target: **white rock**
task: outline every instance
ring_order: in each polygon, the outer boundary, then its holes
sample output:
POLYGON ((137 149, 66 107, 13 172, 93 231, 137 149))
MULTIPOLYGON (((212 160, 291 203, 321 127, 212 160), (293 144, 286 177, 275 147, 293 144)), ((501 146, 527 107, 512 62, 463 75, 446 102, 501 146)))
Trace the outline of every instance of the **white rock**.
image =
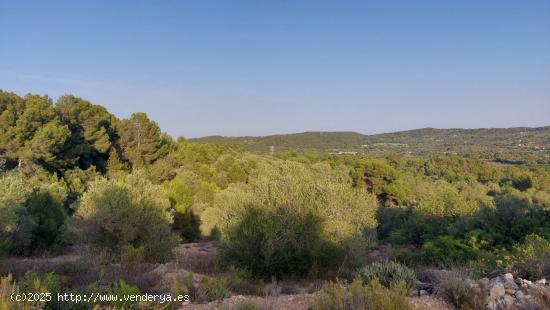
POLYGON ((420 290, 419 292, 419 296, 423 296, 428 295, 428 292, 425 290, 420 290))
POLYGON ((513 281, 514 279, 513 275, 510 273, 506 273, 504 276, 504 280, 507 281, 513 281))
POLYGON ((542 285, 546 284, 546 279, 544 278, 541 279, 536 281, 535 284, 542 284, 542 285))

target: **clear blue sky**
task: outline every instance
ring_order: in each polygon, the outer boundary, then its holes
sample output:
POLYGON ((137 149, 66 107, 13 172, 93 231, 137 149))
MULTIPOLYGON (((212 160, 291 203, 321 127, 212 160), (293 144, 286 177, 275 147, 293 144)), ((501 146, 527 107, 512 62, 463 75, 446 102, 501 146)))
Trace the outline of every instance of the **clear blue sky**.
POLYGON ((216 134, 229 135, 258 135, 316 130, 376 133, 423 127, 501 127, 550 125, 550 0, 446 1, 236 1, 0 1, 0 89, 22 93, 50 94, 54 99, 68 92, 103 105, 121 118, 137 111, 145 112, 173 136, 193 137, 216 134))

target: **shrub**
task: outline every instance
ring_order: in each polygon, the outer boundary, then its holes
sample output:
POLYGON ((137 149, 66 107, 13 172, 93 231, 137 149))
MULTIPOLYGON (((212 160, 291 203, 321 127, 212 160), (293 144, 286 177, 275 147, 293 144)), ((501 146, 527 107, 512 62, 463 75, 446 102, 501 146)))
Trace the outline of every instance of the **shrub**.
POLYGON ((422 251, 418 257, 418 259, 421 263, 428 264, 435 264, 443 266, 448 266, 459 263, 465 263, 477 257, 478 252, 464 243, 462 239, 457 239, 452 236, 445 235, 447 236, 440 236, 433 240, 426 242, 422 247, 422 251))
POLYGON ((0 176, 0 254, 27 254, 32 251, 48 249, 57 242, 63 230, 62 228, 66 217, 66 213, 63 204, 66 196, 63 186, 54 178, 50 180, 40 180, 36 178, 28 178, 21 172, 10 172, 0 176))
POLYGON ((404 282, 399 282, 389 287, 384 286, 375 278, 367 285, 362 284, 361 280, 357 279, 352 282, 350 286, 340 282, 334 283, 330 283, 317 295, 312 304, 312 309, 325 310, 398 310, 414 309, 407 298, 407 289, 404 282))
POLYGON ((220 300, 229 297, 230 293, 228 289, 228 280, 225 278, 217 278, 203 277, 199 284, 199 289, 206 294, 210 301, 220 300))
POLYGON ((169 202, 164 196, 162 188, 149 182, 141 172, 134 172, 122 180, 115 180, 99 179, 91 183, 88 190, 83 195, 75 215, 75 219, 71 226, 81 242, 97 247, 108 249, 116 255, 120 258, 121 250, 130 246, 137 248, 143 247, 145 261, 165 261, 171 257, 173 248, 179 239, 171 231, 172 215, 168 212, 169 202))
POLYGON ((445 295, 449 300, 453 304, 460 309, 466 310, 470 310, 483 309, 485 305, 484 297, 481 290, 477 290, 472 286, 464 279, 460 277, 448 277, 441 281, 440 286, 443 288, 445 295))
POLYGON ((379 280, 384 286, 389 287, 399 282, 404 283, 406 289, 410 291, 416 286, 416 276, 414 271, 404 265, 392 261, 385 263, 374 263, 371 265, 365 266, 358 271, 358 275, 364 283, 369 283, 375 278, 379 280))
POLYGON ((245 300, 237 303, 232 309, 233 310, 260 310, 261 308, 258 304, 252 301, 245 300))
POLYGON ((531 234, 526 237, 524 242, 515 246, 511 256, 508 259, 512 269, 514 270, 516 274, 522 277, 538 279, 545 276, 550 275, 550 242, 547 240, 535 234, 531 234))
POLYGON ((12 294, 16 294, 19 293, 19 289, 13 278, 11 274, 0 278, 0 310, 28 310, 33 309, 32 305, 28 304, 25 302, 19 302, 12 300, 12 294))
POLYGON ((220 255, 221 261, 237 265, 250 271, 253 275, 266 277, 271 275, 306 274, 316 266, 324 263, 324 252, 326 245, 320 234, 321 220, 313 214, 296 214, 287 209, 281 208, 271 211, 250 207, 245 213, 241 222, 226 233, 222 241, 223 245, 220 255))
POLYGON ((59 309, 60 305, 55 295, 61 291, 61 279, 56 274, 52 273, 48 273, 42 276, 41 276, 34 272, 27 272, 24 276, 19 282, 19 288, 20 292, 29 293, 33 293, 37 292, 42 293, 51 293, 53 297, 50 301, 46 302, 37 302, 32 305, 36 306, 41 307, 48 310, 50 309, 54 310, 59 309))
POLYGON ((127 300, 124 300, 124 296, 137 295, 141 294, 141 291, 137 287, 129 285, 122 280, 120 280, 112 285, 109 291, 110 294, 118 296, 117 300, 114 304, 117 309, 131 309, 133 305, 137 304, 139 302, 127 300))
POLYGON ((296 162, 276 160, 264 160, 257 165, 257 169, 250 176, 247 184, 240 183, 234 184, 217 194, 213 206, 209 207, 202 213, 203 229, 207 232, 215 228, 219 229, 221 236, 221 255, 230 264, 250 270, 255 276, 267 276, 291 273, 300 274, 313 273, 329 266, 339 265, 347 254, 346 264, 353 264, 356 260, 351 257, 364 253, 367 247, 372 244, 372 239, 366 238, 366 232, 374 229, 376 225, 375 215, 376 203, 375 197, 357 188, 353 188, 347 170, 339 168, 332 168, 327 164, 315 164, 310 166, 296 162))

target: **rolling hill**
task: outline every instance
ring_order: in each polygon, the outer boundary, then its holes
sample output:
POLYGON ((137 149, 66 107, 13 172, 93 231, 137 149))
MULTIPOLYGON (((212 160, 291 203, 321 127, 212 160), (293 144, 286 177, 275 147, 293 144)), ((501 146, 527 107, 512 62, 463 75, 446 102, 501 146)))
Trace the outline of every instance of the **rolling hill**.
POLYGON ((390 133, 367 135, 354 132, 309 132, 256 137, 252 136, 234 137, 211 136, 189 140, 192 142, 218 144, 235 144, 242 145, 246 150, 257 153, 282 152, 327 152, 338 153, 355 152, 382 155, 390 153, 399 153, 415 155, 425 155, 443 152, 457 153, 484 152, 496 153, 500 152, 522 154, 532 154, 547 158, 550 154, 550 126, 543 127, 491 128, 467 129, 444 129, 426 128, 390 133))

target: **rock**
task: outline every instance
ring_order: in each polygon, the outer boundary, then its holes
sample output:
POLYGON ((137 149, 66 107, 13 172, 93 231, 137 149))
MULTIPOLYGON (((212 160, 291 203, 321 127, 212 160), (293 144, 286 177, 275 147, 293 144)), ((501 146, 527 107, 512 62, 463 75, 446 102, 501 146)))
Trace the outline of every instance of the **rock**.
POLYGON ((519 289, 518 285, 512 280, 509 280, 507 279, 504 284, 504 287, 507 289, 511 289, 515 290, 519 289))
POLYGON ((478 283, 481 287, 485 287, 484 288, 488 286, 489 282, 489 279, 485 277, 486 278, 483 278, 479 280, 478 279, 478 283))
POLYGON ((489 295, 489 299, 492 300, 496 300, 496 299, 505 295, 505 289, 503 284, 501 283, 496 283, 495 285, 490 288, 489 295))
POLYGON ((522 286, 523 284, 524 286, 529 287, 533 285, 534 284, 530 281, 525 279, 521 279, 522 286))
POLYGON ((419 296, 423 296, 428 295, 428 292, 425 290, 420 290, 419 292, 419 296))
POLYGON ((517 290, 511 289, 505 289, 505 293, 508 295, 516 295, 514 294, 518 291, 517 290))
POLYGON ((543 284, 542 285, 546 284, 546 279, 544 278, 541 279, 536 281, 535 284, 539 285, 543 284))
POLYGON ((504 280, 507 281, 513 281, 514 279, 513 275, 510 273, 506 273, 504 276, 504 280))
POLYGON ((519 300, 517 301, 523 301, 521 300, 525 299, 525 295, 522 291, 518 291, 515 293, 515 297, 519 300))
POLYGON ((505 304, 505 309, 512 309, 515 301, 513 297, 509 295, 505 295, 503 299, 503 300, 505 304))

